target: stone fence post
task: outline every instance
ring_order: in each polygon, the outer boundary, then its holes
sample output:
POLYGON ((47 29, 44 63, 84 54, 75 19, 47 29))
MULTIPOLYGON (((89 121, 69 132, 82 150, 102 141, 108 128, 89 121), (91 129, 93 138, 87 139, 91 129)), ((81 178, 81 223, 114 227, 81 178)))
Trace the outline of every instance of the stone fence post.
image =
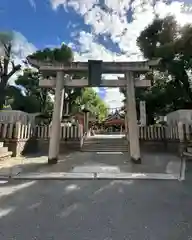
POLYGON ((21 122, 16 122, 15 129, 15 133, 14 138, 17 140, 19 140, 21 136, 21 122))
POLYGON ((186 149, 187 140, 186 131, 186 124, 182 123, 183 122, 178 122, 178 127, 179 143, 179 153, 182 158, 183 154, 183 153, 186 149))

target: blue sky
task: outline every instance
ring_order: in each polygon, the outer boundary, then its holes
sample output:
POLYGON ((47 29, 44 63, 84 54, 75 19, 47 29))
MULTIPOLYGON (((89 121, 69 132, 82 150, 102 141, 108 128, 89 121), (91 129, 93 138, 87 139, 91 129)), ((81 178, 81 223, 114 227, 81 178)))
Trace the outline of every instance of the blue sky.
MULTIPOLYGON (((17 1, 13 0, 1 0, 0 5, 0 27, 1 31, 17 31, 16 38, 18 58, 22 58, 30 52, 40 48, 59 46, 63 42, 70 45, 75 52, 76 59, 85 61, 91 58, 111 61, 115 60, 119 61, 142 60, 143 58, 136 45, 136 39, 139 34, 153 19, 156 13, 163 17, 170 13, 175 15, 178 21, 181 25, 187 23, 192 22, 192 7, 190 10, 190 0, 185 1, 186 7, 182 6, 183 2, 179 1, 170 1, 166 3, 162 0, 157 1, 151 0, 89 0, 21 0, 17 1)), ((105 101, 112 107, 121 106, 122 96, 117 89, 103 89, 96 89, 105 101)))
POLYGON ((67 43, 71 40, 70 33, 70 24, 71 20, 78 23, 82 25, 83 23, 82 19, 73 11, 69 11, 68 13, 62 9, 60 9, 56 12, 52 10, 50 2, 41 0, 36 2, 34 8, 31 4, 31 1, 27 0, 20 0, 18 5, 18 1, 7 0, 3 0, 3 3, 1 3, 1 7, 4 11, 1 12, 1 23, 2 27, 6 30, 13 30, 21 32, 24 36, 38 48, 42 48, 48 45, 56 45, 61 43, 61 40, 66 40, 67 43))

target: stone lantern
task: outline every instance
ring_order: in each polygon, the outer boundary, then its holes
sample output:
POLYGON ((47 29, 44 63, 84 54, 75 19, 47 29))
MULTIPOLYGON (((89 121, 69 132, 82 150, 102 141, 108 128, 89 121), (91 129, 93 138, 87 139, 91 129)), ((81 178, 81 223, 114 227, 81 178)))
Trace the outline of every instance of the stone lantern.
POLYGON ((62 118, 62 122, 66 123, 67 122, 68 122, 70 117, 69 110, 69 100, 67 99, 65 99, 65 103, 67 104, 64 104, 64 106, 62 118), (66 105, 66 109, 65 108, 66 105))

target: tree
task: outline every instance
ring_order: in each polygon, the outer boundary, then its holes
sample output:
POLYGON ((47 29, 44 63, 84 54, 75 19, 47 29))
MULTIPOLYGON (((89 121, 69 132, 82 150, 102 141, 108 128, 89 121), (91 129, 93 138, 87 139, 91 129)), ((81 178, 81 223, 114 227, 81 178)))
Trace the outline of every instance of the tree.
POLYGON ((53 48, 55 49, 45 48, 46 49, 36 51, 36 52, 29 56, 31 59, 35 59, 40 61, 57 62, 68 63, 72 62, 74 58, 73 53, 71 49, 71 48, 64 44, 62 44, 60 48, 53 48))
POLYGON ((99 121, 101 121, 105 119, 108 114, 108 109, 105 103, 104 102, 95 91, 91 88, 85 88, 81 90, 83 91, 82 92, 80 97, 79 95, 76 100, 76 103, 80 111, 83 106, 87 106, 91 114, 98 118, 99 121))
POLYGON ((187 25, 182 28, 177 24, 176 20, 171 15, 163 19, 158 18, 154 20, 152 24, 142 31, 138 39, 137 38, 137 43, 145 58, 151 59, 152 58, 162 58, 161 63, 156 69, 163 73, 167 73, 171 82, 166 86, 170 89, 170 85, 174 86, 178 95, 177 97, 183 99, 183 107, 192 106, 192 98, 191 81, 190 77, 188 73, 192 68, 192 63, 191 59, 192 53, 192 25, 187 25))
POLYGON ((169 16, 161 20, 158 16, 150 25, 143 30, 137 40, 137 44, 142 52, 144 57, 148 59, 157 58, 161 58, 160 64, 154 69, 153 74, 152 86, 146 90, 137 90, 137 97, 146 101, 147 113, 150 119, 150 123, 152 122, 155 116, 164 115, 171 111, 183 108, 192 108, 192 100, 191 77, 190 73, 192 69, 192 25, 187 25, 180 28, 173 16, 169 16))
POLYGON ((6 94, 6 87, 7 89, 9 79, 17 72, 21 69, 21 65, 19 64, 15 65, 15 64, 12 58, 13 37, 13 33, 3 32, 1 33, 0 34, 0 47, 3 53, 3 56, 0 56, 1 57, 0 62, 0 110, 2 109, 5 102, 6 94), (9 66, 11 65, 11 70, 9 70, 9 66))
POLYGON ((8 85, 6 93, 7 91, 6 101, 7 105, 10 105, 12 110, 17 110, 29 113, 38 113, 40 108, 38 100, 35 97, 31 96, 23 95, 23 94, 19 88, 15 86, 9 86, 8 85))
MULTIPOLYGON (((179 93, 177 87, 175 86, 173 81, 168 81, 168 74, 156 71, 155 71, 153 76, 152 85, 151 87, 147 88, 136 88, 135 91, 136 100, 137 114, 139 118, 140 112, 140 101, 145 101, 146 103, 147 123, 150 124, 154 124, 154 119, 160 117, 158 116, 163 116, 170 112, 179 109, 177 108, 182 108, 183 100, 180 96, 179 98, 179 93)), ((124 95, 126 98, 126 93, 124 89, 121 89, 121 91, 124 95)))
POLYGON ((51 113, 53 108, 53 101, 52 103, 51 96, 52 90, 48 89, 40 88, 39 86, 39 82, 40 76, 38 72, 31 69, 24 69, 23 74, 18 76, 18 77, 15 81, 15 85, 13 86, 8 86, 6 90, 6 103, 11 106, 12 110, 18 110, 30 113, 34 113, 41 112, 41 113, 46 115, 51 113))
MULTIPOLYGON (((33 111, 38 112, 40 112, 44 114, 48 114, 48 112, 52 111, 53 105, 52 101, 51 100, 51 94, 54 92, 50 89, 44 88, 39 87, 39 81, 41 76, 40 76, 39 72, 35 71, 31 69, 25 69, 22 75, 19 76, 15 82, 17 86, 18 87, 22 88, 24 92, 24 98, 31 102, 32 105, 33 103, 33 111)), ((31 111, 30 107, 26 112, 27 112, 31 111)))
MULTIPOLYGON (((74 60, 72 59, 74 58, 72 50, 67 46, 63 44, 62 45, 60 48, 56 48, 52 49, 48 48, 41 50, 40 50, 29 56, 31 59, 35 59, 41 61, 56 62, 69 63, 74 60)), ((65 103, 64 109, 66 109, 66 101, 70 102, 69 103, 69 111, 72 112, 74 108, 73 106, 75 103, 76 98, 81 95, 81 89, 79 88, 65 88, 65 96, 64 105, 65 103)), ((77 78, 80 77, 80 74, 75 74, 73 77, 77 78)), ((47 77, 45 74, 43 77, 47 77)), ((54 74, 53 77, 55 77, 54 74)))

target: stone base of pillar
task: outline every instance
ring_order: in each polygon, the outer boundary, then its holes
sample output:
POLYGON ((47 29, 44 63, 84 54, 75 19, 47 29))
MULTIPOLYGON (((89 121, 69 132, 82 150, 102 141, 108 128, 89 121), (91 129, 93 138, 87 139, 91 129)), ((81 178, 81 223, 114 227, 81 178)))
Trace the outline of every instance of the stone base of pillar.
POLYGON ((141 164, 141 158, 136 159, 132 157, 131 158, 131 162, 133 162, 135 164, 141 164))
POLYGON ((57 164, 58 160, 58 158, 53 158, 49 159, 48 157, 48 164, 52 165, 53 164, 57 164))

